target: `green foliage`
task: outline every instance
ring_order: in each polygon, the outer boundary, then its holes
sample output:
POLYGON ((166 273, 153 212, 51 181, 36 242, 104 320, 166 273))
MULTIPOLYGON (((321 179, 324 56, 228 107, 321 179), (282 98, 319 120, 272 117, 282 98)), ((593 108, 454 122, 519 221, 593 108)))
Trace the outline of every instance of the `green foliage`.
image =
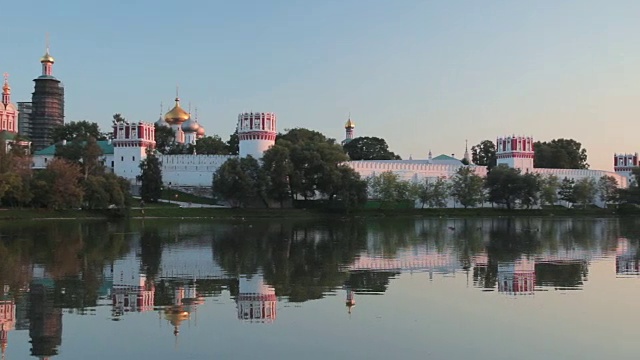
POLYGON ((231 155, 238 155, 239 153, 239 139, 237 129, 229 136, 229 140, 226 142, 227 148, 227 152, 231 155))
POLYGON ((476 174, 472 167, 460 167, 451 179, 452 184, 451 187, 451 196, 465 208, 477 206, 483 202, 484 198, 483 186, 484 184, 483 178, 476 174))
POLYGON ((233 207, 246 207, 257 200, 263 198, 266 180, 263 176, 258 161, 250 156, 246 158, 230 158, 214 173, 212 184, 214 196, 225 200, 233 207))
POLYGON ((540 179, 540 185, 541 189, 540 194, 540 199, 541 205, 554 205, 558 200, 558 194, 560 183, 557 177, 553 175, 549 175, 540 179))
POLYGON ((532 173, 521 174, 520 169, 511 168, 505 165, 498 165, 489 172, 485 180, 485 186, 488 192, 488 200, 494 203, 503 205, 510 210, 514 208, 519 204, 527 208, 538 204, 541 187, 541 182, 540 177, 532 173))
POLYGON ((77 138, 69 142, 64 145, 60 144, 56 144, 56 157, 59 157, 76 164, 81 167, 81 171, 85 180, 90 175, 100 175, 104 173, 104 165, 101 159, 103 153, 95 138, 93 137, 89 137, 85 138, 77 138))
POLYGON ((340 183, 339 189, 336 194, 337 199, 341 201, 346 211, 349 211, 363 206, 367 200, 367 190, 368 186, 366 181, 362 179, 358 173, 348 166, 339 166, 338 170, 340 175, 339 181, 340 183))
POLYGON ((348 155, 351 160, 399 160, 402 158, 389 150, 387 144, 384 139, 376 137, 358 137, 351 140, 343 146, 344 150, 348 155))
POLYGON ((564 139, 555 139, 550 142, 534 142, 534 167, 539 168, 574 169, 588 169, 589 165, 587 162, 587 153, 580 143, 572 139, 564 139))
POLYGON ((48 208, 56 210, 74 208, 80 208, 83 198, 83 190, 80 181, 82 177, 81 171, 78 165, 61 158, 54 158, 48 165, 46 169, 36 173, 34 177, 34 199, 41 205, 48 208))
POLYGON ((156 202, 161 198, 162 192, 162 183, 163 185, 161 164, 159 159, 151 149, 147 150, 147 155, 145 159, 141 161, 139 166, 141 170, 141 174, 138 176, 138 180, 141 182, 140 193, 142 200, 149 203, 156 202))
POLYGON ((517 202, 522 196, 524 188, 520 169, 511 168, 505 165, 500 165, 493 168, 488 174, 485 180, 485 186, 488 190, 487 199, 491 202, 503 205, 509 210, 514 208, 517 202))
POLYGON ((107 140, 106 136, 101 132, 97 123, 93 123, 82 120, 84 121, 71 122, 55 128, 52 131, 52 139, 54 143, 60 142, 64 140, 69 141, 77 139, 82 139, 93 138, 99 140, 107 140))
POLYGON ((471 148, 472 158, 472 163, 479 166, 486 166, 490 169, 496 166, 497 159, 496 158, 496 147, 494 143, 490 140, 484 140, 471 148))
POLYGON ((575 204, 576 202, 575 194, 574 190, 575 180, 571 179, 565 177, 560 184, 558 195, 560 200, 565 201, 571 204, 575 204))
POLYGON ((227 144, 217 135, 209 136, 197 139, 195 146, 195 153, 202 155, 229 155, 229 148, 227 144))
POLYGON ((265 189, 268 197, 279 202, 281 208, 283 208, 285 200, 291 197, 291 193, 290 178, 293 172, 293 166, 290 160, 290 155, 289 148, 278 144, 265 151, 262 160, 262 168, 266 176, 267 182, 265 189))
POLYGON ((598 188, 595 180, 591 178, 583 178, 576 181, 573 187, 573 198, 576 203, 581 205, 585 208, 589 205, 594 203, 598 188))
POLYGON ((599 194, 600 200, 607 204, 614 204, 618 202, 620 198, 620 193, 618 189, 618 183, 616 179, 612 176, 605 175, 601 177, 598 181, 597 188, 599 194))
POLYGON ((390 171, 386 171, 376 176, 372 176, 367 179, 369 189, 371 194, 371 198, 380 200, 382 206, 389 206, 393 207, 395 203, 409 200, 414 201, 418 196, 416 187, 409 181, 401 180, 398 175, 390 171))
POLYGON ((438 178, 434 181, 430 181, 428 178, 424 183, 418 185, 417 193, 418 195, 418 199, 422 205, 422 209, 426 205, 431 208, 441 208, 446 207, 451 185, 442 178, 438 178))
POLYGON ((158 126, 156 123, 155 128, 155 134, 156 150, 162 154, 167 154, 171 146, 174 142, 175 133, 174 133, 173 129, 167 126, 158 126))

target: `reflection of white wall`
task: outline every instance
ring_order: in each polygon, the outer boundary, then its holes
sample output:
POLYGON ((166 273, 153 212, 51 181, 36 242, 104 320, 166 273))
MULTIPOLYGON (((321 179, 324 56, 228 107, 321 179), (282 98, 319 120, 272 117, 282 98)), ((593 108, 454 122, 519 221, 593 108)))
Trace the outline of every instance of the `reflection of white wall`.
POLYGON ((160 266, 160 276, 168 278, 180 278, 184 279, 203 278, 223 278, 227 276, 219 265, 214 261, 210 246, 197 245, 186 243, 164 246, 162 253, 162 258, 160 266))

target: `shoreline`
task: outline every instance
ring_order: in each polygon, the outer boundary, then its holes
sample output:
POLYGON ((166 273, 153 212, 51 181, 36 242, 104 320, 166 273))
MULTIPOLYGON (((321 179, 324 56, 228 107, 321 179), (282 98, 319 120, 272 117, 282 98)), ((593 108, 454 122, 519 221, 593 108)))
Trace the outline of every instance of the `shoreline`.
POLYGON ((94 210, 64 210, 60 211, 37 209, 1 209, 0 214, 0 223, 14 220, 35 221, 78 220, 143 220, 166 219, 232 219, 260 219, 315 218, 402 217, 446 218, 511 217, 624 217, 640 215, 640 210, 636 209, 620 211, 613 209, 601 209, 597 208, 579 209, 556 208, 542 209, 525 209, 511 210, 488 208, 465 209, 459 208, 437 209, 365 209, 347 213, 340 211, 313 209, 246 209, 214 208, 185 208, 160 206, 145 208, 143 216, 138 207, 130 210, 128 216, 118 217, 110 216, 108 213, 94 210))

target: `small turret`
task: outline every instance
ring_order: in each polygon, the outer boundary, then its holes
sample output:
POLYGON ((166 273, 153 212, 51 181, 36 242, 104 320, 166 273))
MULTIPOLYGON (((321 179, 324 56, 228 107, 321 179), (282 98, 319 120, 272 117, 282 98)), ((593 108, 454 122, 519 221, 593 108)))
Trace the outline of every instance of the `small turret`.
POLYGON ((534 142, 533 137, 517 136, 513 135, 496 139, 496 156, 498 165, 504 164, 512 168, 520 169, 524 172, 533 169, 534 149, 534 142))

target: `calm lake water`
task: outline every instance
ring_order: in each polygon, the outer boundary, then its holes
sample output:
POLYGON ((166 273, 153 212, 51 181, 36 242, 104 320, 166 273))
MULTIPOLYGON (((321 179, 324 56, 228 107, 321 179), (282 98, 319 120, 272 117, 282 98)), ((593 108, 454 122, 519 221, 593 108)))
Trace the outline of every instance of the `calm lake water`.
POLYGON ((154 221, 119 223, 60 221, 0 225, 0 335, 3 359, 268 359, 637 359, 638 325, 640 321, 640 270, 639 255, 640 221, 607 219, 419 219, 409 218, 314 221, 154 221))

